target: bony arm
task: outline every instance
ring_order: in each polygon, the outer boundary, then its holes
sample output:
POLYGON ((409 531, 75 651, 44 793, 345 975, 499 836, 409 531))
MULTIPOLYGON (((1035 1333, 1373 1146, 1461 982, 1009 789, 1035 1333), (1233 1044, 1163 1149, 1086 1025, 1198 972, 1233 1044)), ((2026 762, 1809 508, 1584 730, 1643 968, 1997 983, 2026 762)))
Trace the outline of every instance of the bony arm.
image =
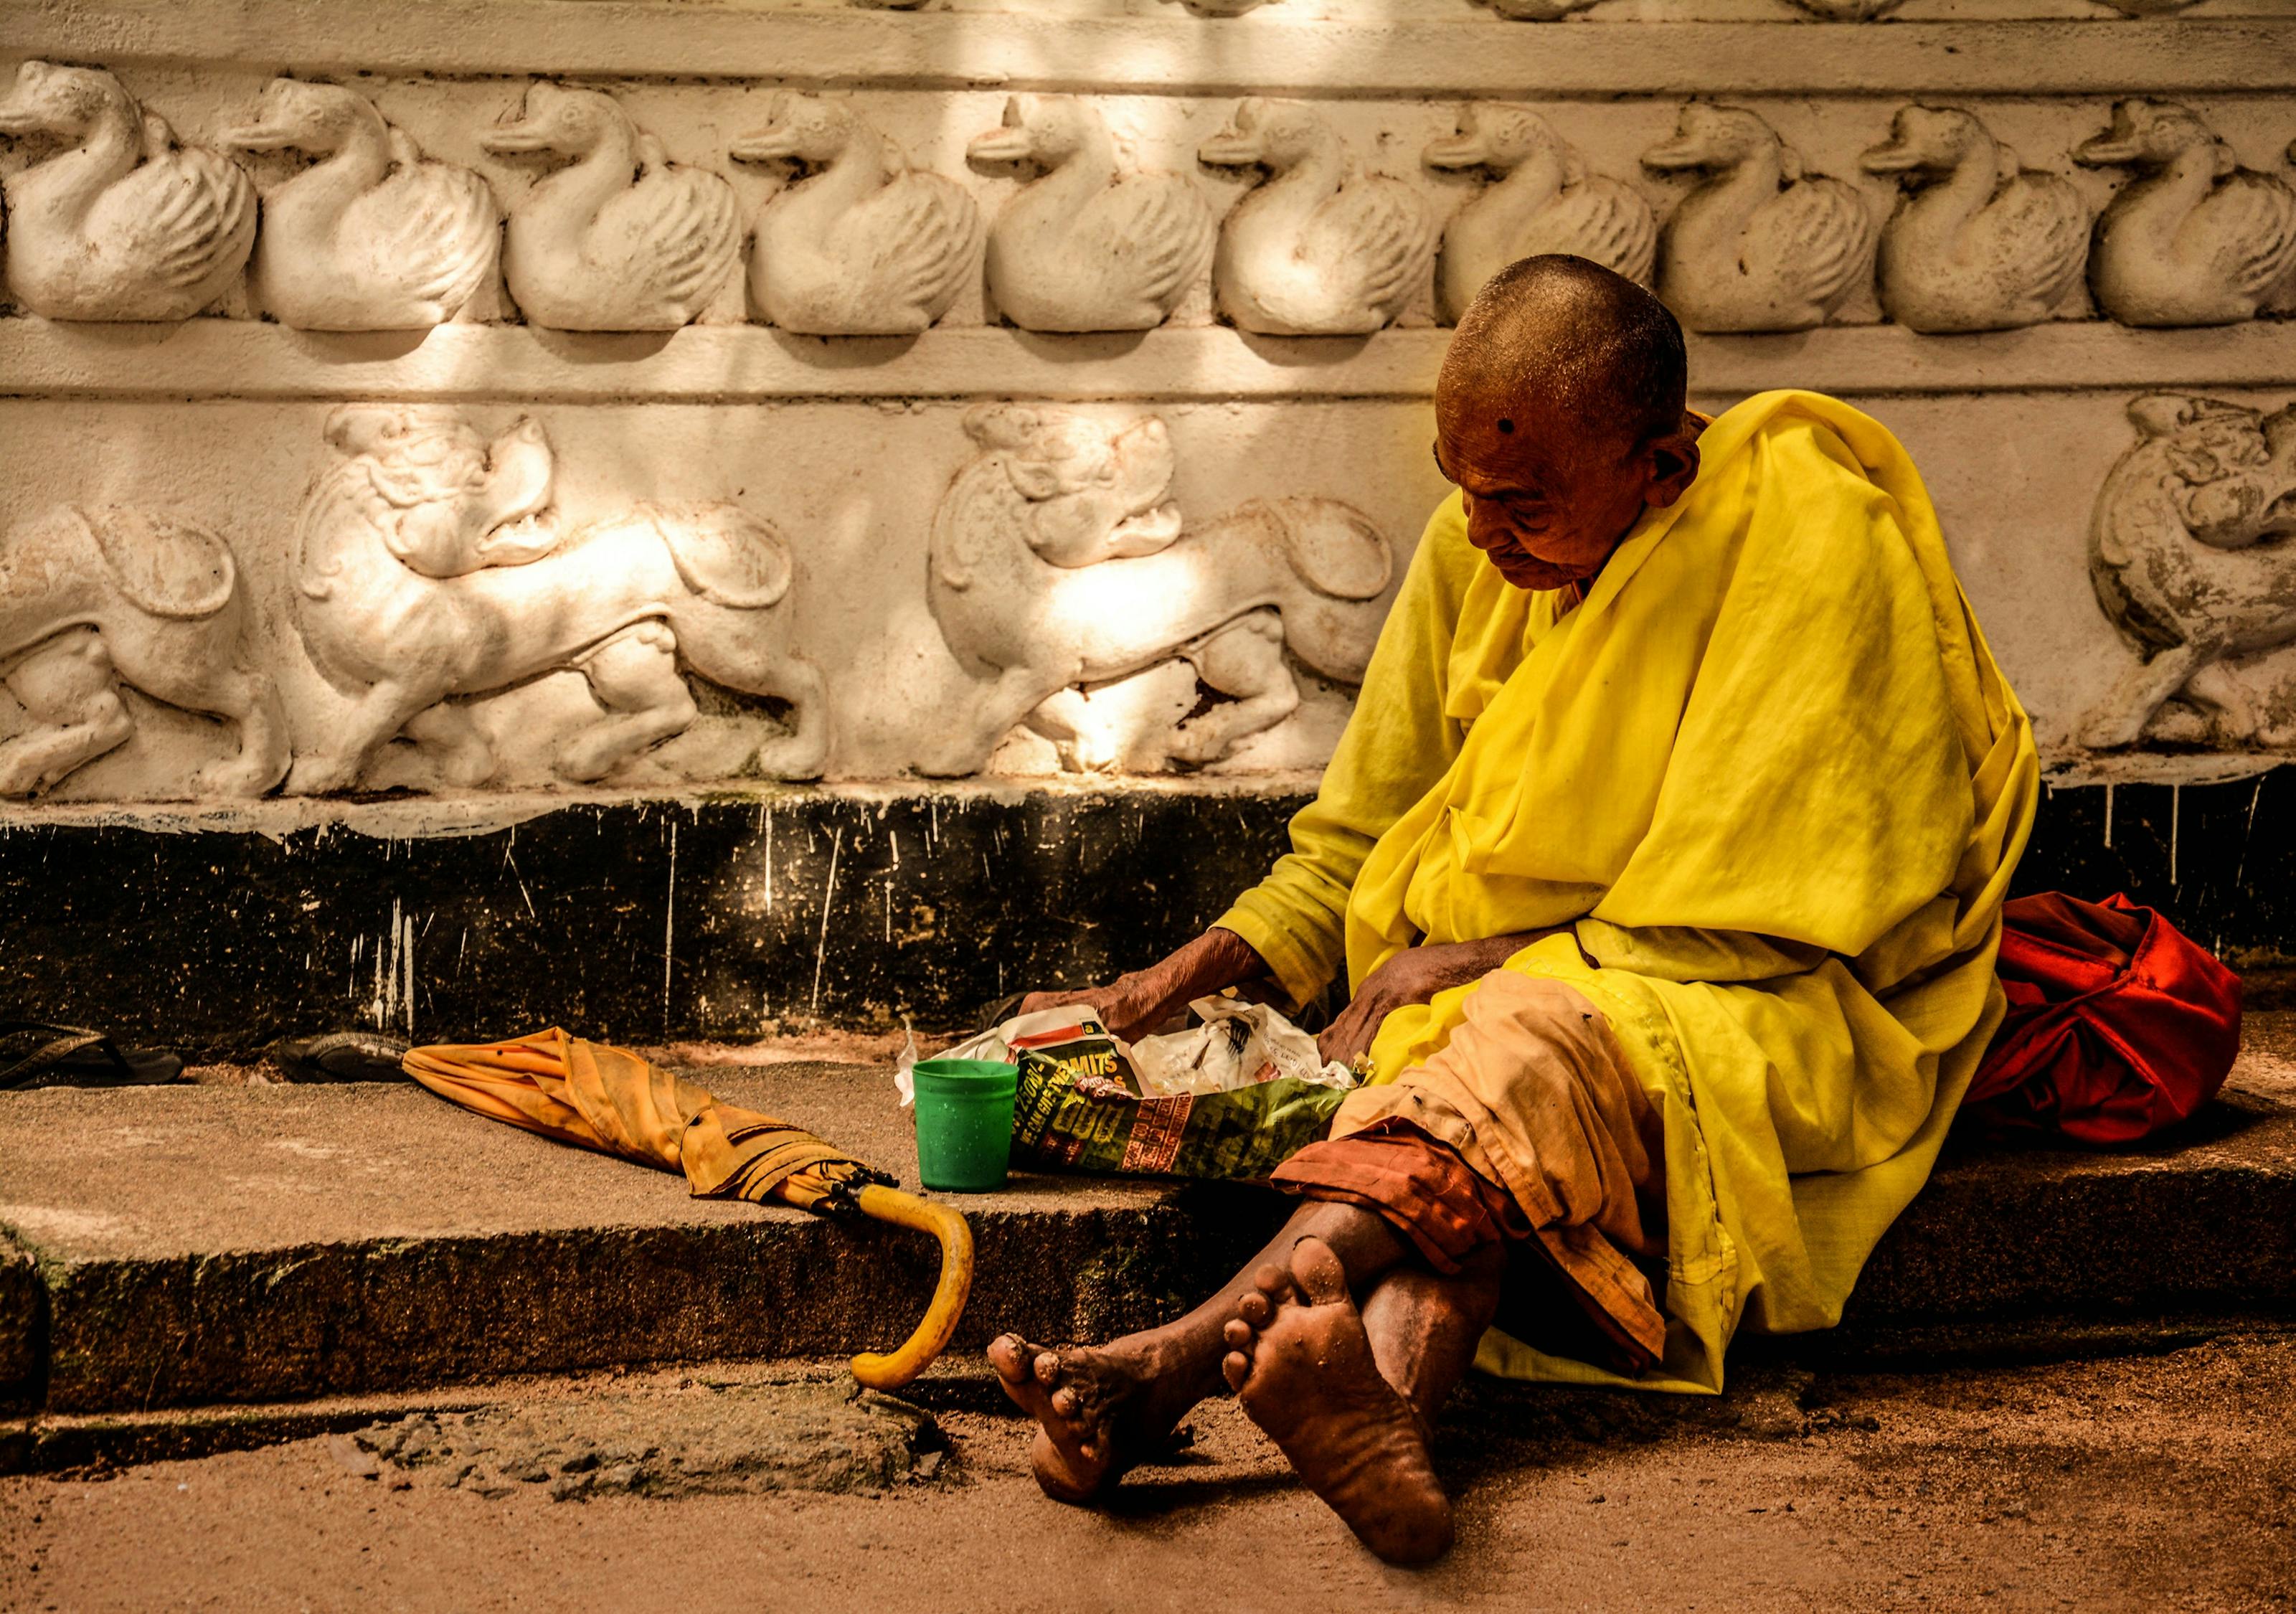
POLYGON ((1193 1000, 1268 977, 1267 963, 1236 933, 1215 926, 1158 963, 1097 987, 1032 993, 1021 1004, 1021 1013, 1067 1004, 1085 1004, 1095 1009, 1109 1031, 1128 1041, 1152 1032, 1193 1000))

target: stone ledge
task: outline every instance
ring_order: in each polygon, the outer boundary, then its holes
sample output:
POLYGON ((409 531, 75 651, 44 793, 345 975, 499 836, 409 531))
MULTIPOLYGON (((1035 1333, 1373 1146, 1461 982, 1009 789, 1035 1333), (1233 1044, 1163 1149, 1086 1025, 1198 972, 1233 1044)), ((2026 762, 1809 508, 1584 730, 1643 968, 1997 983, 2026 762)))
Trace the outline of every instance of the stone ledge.
POLYGON ((2269 19, 1989 20, 1831 24, 1795 20, 1541 26, 1509 23, 1461 0, 1455 19, 1378 23, 1262 15, 1206 23, 1182 12, 1124 19, 958 12, 808 12, 554 0, 498 0, 457 10, 412 3, 319 7, 297 0, 44 0, 11 16, 12 49, 72 60, 261 61, 299 73, 580 74, 612 78, 754 78, 829 86, 863 80, 923 88, 1080 88, 1185 94, 1345 94, 1554 95, 1782 94, 1813 91, 1998 94, 2270 90, 2296 84, 2284 23, 2269 19))
MULTIPOLYGON (((9 1094, 0 1105, 0 1226, 40 1258, 38 1290, 0 1299, 0 1337, 39 1300, 46 1308, 44 1405, 55 1413, 306 1397, 646 1361, 831 1355, 890 1347, 916 1322, 938 1270, 934 1248, 915 1235, 835 1225, 790 1209, 693 1200, 675 1177, 557 1145, 463 1113, 410 1084, 327 1087, 201 1087, 9 1094)), ((1183 1303, 1189 1274, 1234 1266, 1264 1237, 1273 1202, 1170 1184, 1022 1176, 1006 1192, 965 1198, 980 1250, 975 1298, 959 1345, 977 1348, 1002 1327, 1088 1337, 1143 1326, 1183 1303)), ((882 1069, 787 1065, 701 1072, 715 1092, 809 1126, 914 1182, 914 1152, 882 1069)))
MULTIPOLYGON (((38 1258, 39 1283, 0 1290, 0 1338, 45 1339, 43 1406, 56 1414, 387 1392, 500 1376, 664 1361, 834 1355, 887 1345, 913 1323, 932 1279, 932 1252, 909 1235, 838 1227, 790 1210, 693 1201, 673 1178, 543 1141, 463 1113, 410 1086, 45 1092, 0 1100, 0 1224, 38 1258)), ((2081 1319, 2288 1315, 2296 1310, 2296 1067, 2285 1060, 2296 1016, 2264 1015, 2233 1087, 2175 1146, 2127 1155, 1957 1151, 1882 1245, 1855 1299, 1841 1340, 2040 1328, 2082 1349, 2081 1319)), ((1005 1327, 1049 1337, 1103 1338, 1174 1315, 1256 1248, 1283 1205, 1256 1190, 1022 1175, 1006 1192, 963 1199, 980 1245, 980 1282, 957 1347, 972 1351, 1005 1327)), ((882 1069, 795 1064, 701 1071, 714 1091, 808 1125, 914 1181, 914 1150, 882 1069)))
MULTIPOLYGON (((939 327, 915 338, 810 338, 762 326, 692 325, 667 334, 566 333, 521 326, 439 325, 425 332, 332 334, 293 331, 274 324, 209 318, 172 325, 78 325, 25 316, 0 319, 0 394, 85 398, 516 401, 521 404, 848 402, 888 398, 1039 397, 1077 402, 1430 397, 1449 330, 1390 330, 1362 338, 1265 338, 1219 326, 1168 326, 1138 334, 1055 336, 1001 327, 939 327)), ((2150 331, 2089 319, 1999 332, 1926 337, 1894 325, 1838 325, 1776 335, 1689 335, 1690 366, 1702 398, 1726 399, 1777 387, 1806 388, 1849 397, 2036 390, 2140 390, 2177 387, 2284 389, 2296 369, 2296 321, 2270 320, 2218 328, 2150 331)))

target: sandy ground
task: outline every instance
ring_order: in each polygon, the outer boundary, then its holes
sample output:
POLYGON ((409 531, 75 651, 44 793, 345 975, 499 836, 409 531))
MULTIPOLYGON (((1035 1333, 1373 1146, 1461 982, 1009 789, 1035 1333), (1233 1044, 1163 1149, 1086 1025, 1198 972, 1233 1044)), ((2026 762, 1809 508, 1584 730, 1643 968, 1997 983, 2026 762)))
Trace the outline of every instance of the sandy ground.
MULTIPOLYGON (((1447 1416, 1440 1455, 1461 1499, 1460 1546, 1431 1572, 1390 1571, 1361 1552, 1227 1401, 1201 1409, 1194 1448, 1129 1480, 1108 1513, 1081 1512, 1042 1499, 1025 1473, 1027 1424, 976 1410, 940 1413, 953 1453, 932 1474, 874 1495, 751 1494, 552 1501, 539 1483, 493 1495, 357 1476, 340 1437, 86 1476, 0 1479, 0 1609, 30 1610, 613 1610, 641 1614, 757 1610, 1329 1610, 1433 1606, 1500 1609, 2276 1609, 2296 1601, 2296 1337, 2251 1335, 2159 1356, 2021 1368, 1852 1378, 1750 1370, 1720 1404, 1472 1384, 1447 1416)), ((578 1423, 594 1388, 535 1390, 578 1423)))

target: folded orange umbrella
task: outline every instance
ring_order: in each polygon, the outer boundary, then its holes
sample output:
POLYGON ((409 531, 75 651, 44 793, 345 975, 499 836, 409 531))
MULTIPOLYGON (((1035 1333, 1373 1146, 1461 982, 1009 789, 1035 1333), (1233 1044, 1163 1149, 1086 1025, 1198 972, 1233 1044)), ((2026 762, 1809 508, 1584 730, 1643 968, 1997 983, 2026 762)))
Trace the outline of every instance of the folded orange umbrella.
POLYGON ((895 1189, 895 1178, 851 1158, 815 1135, 781 1119, 721 1103, 711 1093, 619 1047, 576 1038, 555 1028, 523 1037, 492 1044, 421 1046, 405 1053, 402 1066, 418 1083, 467 1110, 543 1135, 685 1175, 694 1197, 780 1201, 822 1215, 859 1214, 936 1235, 944 1252, 938 1286, 922 1322, 898 1351, 855 1356, 849 1364, 857 1381, 873 1389, 891 1390, 913 1381, 946 1348, 961 1317, 972 1281, 974 1252, 969 1225, 958 1212, 895 1189))

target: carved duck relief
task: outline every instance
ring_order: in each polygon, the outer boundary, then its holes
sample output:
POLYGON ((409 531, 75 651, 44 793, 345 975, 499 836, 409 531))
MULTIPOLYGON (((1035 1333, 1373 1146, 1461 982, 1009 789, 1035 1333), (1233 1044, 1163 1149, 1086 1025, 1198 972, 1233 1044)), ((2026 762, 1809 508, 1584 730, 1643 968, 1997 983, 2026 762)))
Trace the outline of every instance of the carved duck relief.
POLYGON ((2089 283, 2100 307, 2115 321, 2137 326, 2201 326, 2247 321, 2296 265, 2296 193, 2278 178, 2240 168, 2234 152, 2196 114, 2174 102, 2128 98, 2115 105, 2111 128, 2075 149, 2075 160, 2087 166, 2130 166, 2138 176, 2119 192, 2098 219, 2089 265, 2089 283))
POLYGON ((1488 168, 1498 180, 1457 210, 1444 233, 1436 280, 1439 308, 1445 324, 1456 323, 1484 283, 1503 266, 1524 257, 1557 252, 1586 258, 1646 285, 1650 281, 1658 233, 1650 207, 1636 191, 1614 179, 1587 173, 1582 155, 1535 111, 1516 105, 1467 103, 1459 113, 1456 135, 1431 143, 1423 155, 1429 166, 1445 169, 1488 168))
POLYGON ((1675 139, 1644 154, 1643 162, 1656 171, 1697 171, 1702 177, 1674 210, 1662 231, 1658 293, 1690 329, 1703 332, 1783 332, 1821 325, 1869 271, 1875 239, 1874 225, 1856 191, 1840 180, 1803 175, 1800 157, 1751 111, 1693 102, 1682 110, 1675 139))
POLYGON ((6 177, 4 190, 9 214, 4 277, 12 297, 32 312, 54 319, 100 321, 177 321, 197 314, 229 290, 250 254, 257 226, 257 196, 249 176, 226 159, 203 148, 182 146, 167 120, 143 109, 110 72, 32 60, 20 66, 12 94, 0 102, 0 135, 53 135, 70 143, 68 150, 6 177))
POLYGON ((500 254, 501 212, 487 183, 469 169, 425 159, 410 136, 387 121, 370 101, 347 88, 282 78, 266 86, 255 121, 222 135, 223 144, 246 151, 299 150, 319 160, 267 193, 250 272, 256 306, 291 327, 320 331, 424 329, 458 316, 492 313, 500 254))
POLYGON ((1201 272, 1211 243, 1213 220, 1199 188, 1183 176, 1144 172, 1120 165, 1109 132, 1097 111, 1078 99, 1063 96, 1014 95, 1008 102, 1001 126, 973 139, 968 160, 981 164, 1027 163, 1042 170, 1004 204, 989 233, 986 260, 988 283, 999 311, 1016 326, 1043 332, 1141 331, 1160 325, 1201 272))
POLYGON ((947 310, 972 270, 983 235, 980 208, 967 190, 944 176, 912 170, 892 142, 843 104, 782 91, 771 101, 769 126, 735 143, 728 154, 743 161, 787 160, 809 172, 770 199, 758 216, 750 264, 752 299, 767 319, 786 330, 812 334, 906 334, 923 331, 947 310))
POLYGON ((639 128, 612 96, 543 81, 529 87, 519 116, 487 132, 481 143, 496 154, 540 152, 573 160, 537 181, 510 210, 503 262, 510 292, 532 324, 569 331, 661 331, 676 329, 697 318, 735 270, 740 233, 734 192, 720 175, 669 161, 659 140, 639 128))
POLYGON ((1871 174, 1901 176, 1909 192, 1883 226, 1878 257, 1879 296, 1892 320, 1912 330, 1931 332, 1999 330, 2047 320, 2079 281, 2086 261, 2089 223, 2087 209, 2072 184, 2055 175, 2023 171, 2014 152, 1999 144, 1976 118, 1962 111, 1915 106, 1896 113, 1890 139, 1864 152, 1860 164, 1871 174))
POLYGON ((1237 202, 1222 225, 1212 274, 1220 309, 1242 330, 1272 334, 1357 334, 1377 331, 1393 320, 1425 279, 1436 242, 1428 202, 1401 181, 1357 172, 1336 131, 1323 116, 1303 103, 1252 97, 1241 102, 1228 127, 1204 142, 1198 155, 1208 165, 1263 167, 1270 176, 1237 202))

